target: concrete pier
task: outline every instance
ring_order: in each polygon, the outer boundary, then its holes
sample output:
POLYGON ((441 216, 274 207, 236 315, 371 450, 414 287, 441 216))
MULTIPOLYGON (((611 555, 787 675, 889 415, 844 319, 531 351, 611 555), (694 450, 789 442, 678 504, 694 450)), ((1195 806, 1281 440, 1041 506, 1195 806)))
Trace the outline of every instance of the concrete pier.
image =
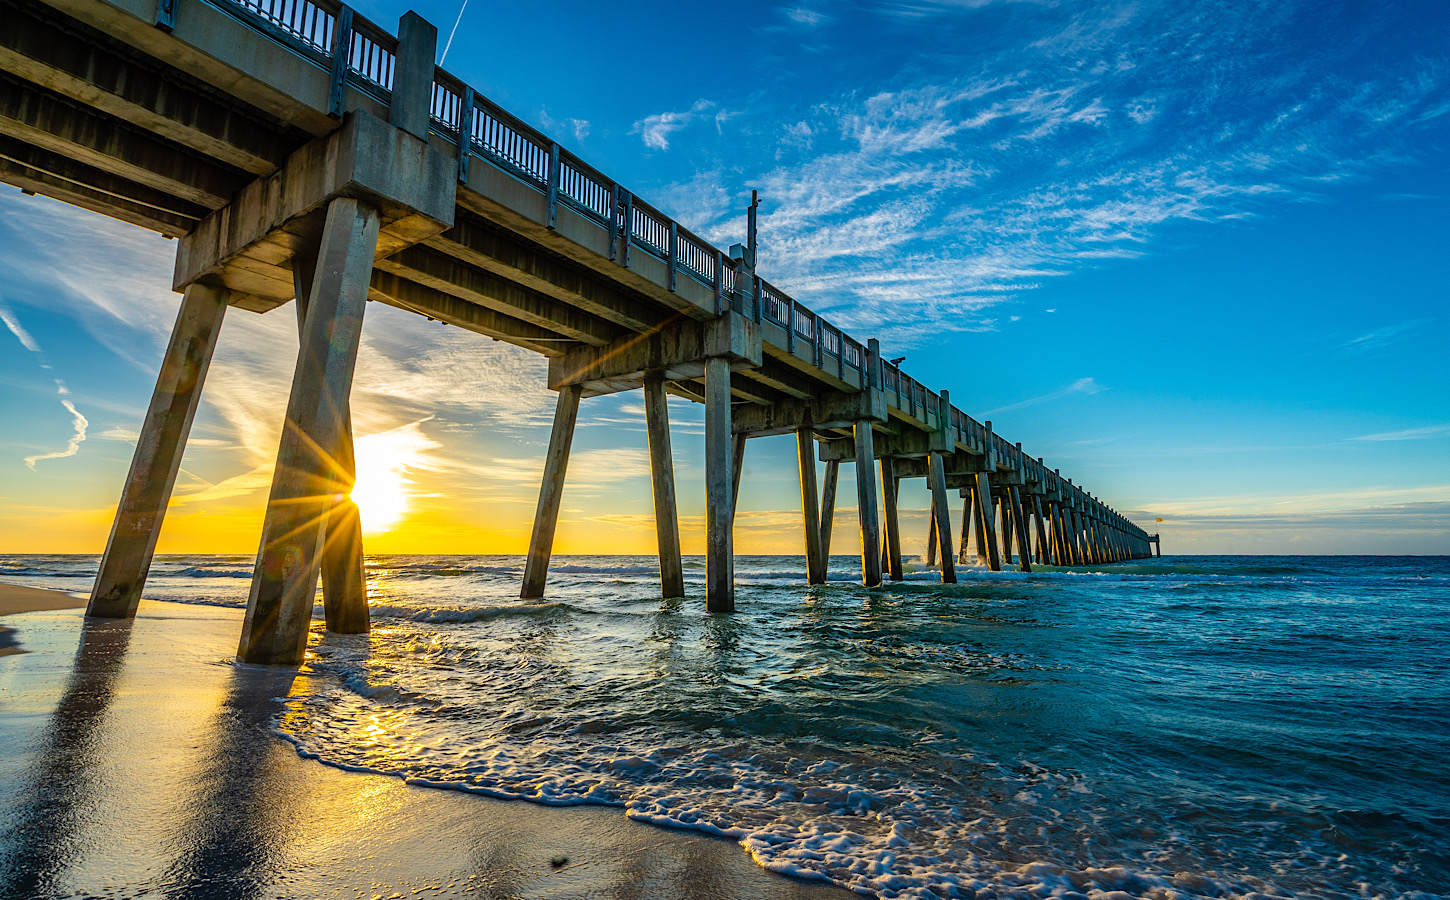
POLYGON ((238 657, 245 662, 292 665, 301 664, 319 575, 325 527, 337 501, 351 489, 344 472, 324 448, 337 447, 352 380, 372 264, 379 233, 378 210, 351 198, 338 198, 328 205, 303 340, 289 400, 238 657))
POLYGON ((117 618, 134 617, 144 586, 227 305, 228 291, 196 284, 186 289, 163 360, 154 392, 138 437, 136 449, 87 609, 87 615, 117 618))
POLYGON ((302 339, 239 654, 248 662, 300 662, 320 572, 328 629, 361 632, 368 625, 360 520, 349 494, 356 476, 348 399, 364 302, 372 300, 546 356, 548 383, 560 395, 520 594, 534 598, 544 591, 578 403, 585 397, 644 390, 663 595, 684 593, 665 394, 706 405, 707 609, 733 609, 733 524, 748 437, 796 434, 809 584, 826 580, 840 463, 855 463, 865 585, 902 576, 899 481, 927 477, 932 501, 930 537, 948 580, 957 561, 944 489, 964 490, 963 553, 972 530, 981 563, 1000 571, 1004 549, 1022 564, 1097 565, 1153 555, 1159 542, 1106 504, 1012 445, 882 356, 877 339, 853 336, 757 272, 757 201, 751 200, 745 243, 721 250, 436 65, 437 29, 413 13, 402 18, 395 37, 345 7, 322 5, 306 26, 266 19, 241 0, 168 0, 161 4, 45 0, 11 6, 1 48, 0 118, 9 122, 0 181, 178 238, 173 288, 185 296, 97 578, 92 615, 129 616, 140 597, 225 306, 265 314, 296 298, 302 339), (818 507, 812 449, 827 464, 818 507))
POLYGON ((651 470, 651 477, 661 579, 662 596, 667 598, 684 597, 684 581, 677 513, 677 507, 667 401, 662 377, 646 378, 643 388, 651 470))

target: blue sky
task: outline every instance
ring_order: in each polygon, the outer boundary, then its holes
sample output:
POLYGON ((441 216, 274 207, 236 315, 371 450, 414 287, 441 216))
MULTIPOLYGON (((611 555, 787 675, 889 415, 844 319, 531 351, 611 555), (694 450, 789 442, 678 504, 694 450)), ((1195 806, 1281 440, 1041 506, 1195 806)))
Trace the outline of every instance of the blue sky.
MULTIPOLYGON (((750 189, 762 193, 760 272, 801 300, 906 360, 905 369, 1149 527, 1157 515, 1169 552, 1450 552, 1450 378, 1446 367, 1450 96, 1450 10, 1437 3, 1105 3, 986 0, 815 5, 553 4, 547 9, 469 2, 444 67, 722 247, 741 239, 750 189)), ((0 333, 0 381, 10 399, 0 417, 0 538, 23 546, 41 518, 88 541, 116 495, 176 300, 167 293, 172 243, 7 188, 0 192, 0 309, 46 354, 26 353, 14 327, 0 333), (75 455, 25 464, 24 457, 66 451, 77 421, 64 400, 89 421, 75 455)), ((467 335, 371 308, 359 385, 359 425, 409 446, 416 505, 476 543, 521 550, 551 401, 536 358, 467 335)), ((232 314, 198 427, 184 507, 236 516, 235 549, 248 551, 279 424, 271 421, 295 339, 288 316, 232 314)), ((599 534, 647 552, 648 494, 637 396, 586 402, 581 460, 560 540, 578 550, 599 534)), ((743 550, 797 547, 790 442, 752 441, 741 525, 743 550)), ((698 410, 676 407, 687 551, 698 511, 698 410)), ((416 4, 447 41, 458 1, 416 4)), ((365 1, 359 10, 390 28, 407 6, 365 1)), ((925 516, 908 516, 908 549, 925 537, 925 516)), ((924 508, 925 492, 912 485, 904 500, 924 508)))

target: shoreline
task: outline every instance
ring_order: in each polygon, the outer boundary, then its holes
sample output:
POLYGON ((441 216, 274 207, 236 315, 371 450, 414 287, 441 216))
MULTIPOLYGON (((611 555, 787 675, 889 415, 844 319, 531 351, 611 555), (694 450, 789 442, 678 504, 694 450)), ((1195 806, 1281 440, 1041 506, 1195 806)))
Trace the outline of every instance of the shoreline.
POLYGON ((611 807, 555 807, 411 785, 393 776, 351 772, 303 757, 271 728, 284 696, 305 693, 314 677, 308 672, 237 665, 232 658, 242 610, 144 600, 136 620, 84 620, 84 601, 56 591, 0 585, 3 612, 24 636, 26 653, 0 661, 0 744, 21 749, 0 766, 0 895, 46 897, 85 893, 373 897, 379 895, 679 898, 758 897, 774 900, 823 900, 849 893, 829 883, 799 880, 763 870, 736 841, 637 822, 611 807))
MULTIPOLYGON (((67 592, 43 589, 0 582, 0 616, 14 615, 34 612, 85 607, 87 600, 67 592)), ((0 624, 0 657, 26 653, 17 637, 18 631, 14 628, 0 624)))

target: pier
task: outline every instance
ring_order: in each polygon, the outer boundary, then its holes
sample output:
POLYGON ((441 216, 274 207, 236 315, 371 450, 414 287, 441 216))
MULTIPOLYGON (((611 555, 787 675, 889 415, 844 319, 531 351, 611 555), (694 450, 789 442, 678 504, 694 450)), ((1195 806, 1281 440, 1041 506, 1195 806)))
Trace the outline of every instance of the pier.
POLYGON ((238 655, 247 663, 300 664, 320 578, 328 630, 352 634, 369 629, 361 528, 350 494, 354 475, 349 398, 367 302, 386 304, 542 354, 557 403, 521 589, 522 598, 543 597, 579 407, 593 397, 638 389, 644 396, 663 597, 684 594, 667 394, 705 405, 706 608, 724 614, 734 608, 732 526, 745 454, 752 436, 796 435, 808 583, 826 582, 841 464, 854 471, 865 585, 904 578, 897 495, 901 479, 926 478, 931 500, 929 559, 953 583, 957 565, 975 562, 991 569, 1097 565, 1151 556, 1158 540, 1056 469, 952 404, 947 385, 933 391, 884 359, 878 340, 851 336, 757 272, 757 203, 748 208, 746 242, 720 249, 435 65, 438 30, 413 12, 401 17, 395 35, 340 3, 278 0, 0 0, 0 181, 177 238, 173 289, 184 295, 86 612, 96 617, 134 617, 224 316, 232 308, 263 315, 294 301, 299 349, 238 655))

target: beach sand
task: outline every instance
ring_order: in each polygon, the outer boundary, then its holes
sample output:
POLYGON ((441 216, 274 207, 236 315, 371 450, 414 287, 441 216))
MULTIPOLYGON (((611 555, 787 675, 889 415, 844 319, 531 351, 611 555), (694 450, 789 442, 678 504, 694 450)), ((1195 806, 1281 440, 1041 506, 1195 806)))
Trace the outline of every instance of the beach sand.
POLYGON ((732 841, 633 822, 618 809, 595 807, 556 808, 408 785, 397 778, 343 771, 301 757, 269 728, 283 696, 310 691, 310 675, 233 663, 241 610, 145 601, 135 622, 85 619, 75 597, 0 585, 0 604, 27 652, 0 660, 0 854, 0 897, 161 896, 195 898, 426 898, 450 896, 501 898, 843 898, 844 890, 764 872, 732 841))
MULTIPOLYGON (((18 613, 84 607, 87 600, 61 592, 0 583, 0 616, 18 613)), ((18 646, 14 629, 0 625, 0 656, 11 655, 24 651, 18 646)))

